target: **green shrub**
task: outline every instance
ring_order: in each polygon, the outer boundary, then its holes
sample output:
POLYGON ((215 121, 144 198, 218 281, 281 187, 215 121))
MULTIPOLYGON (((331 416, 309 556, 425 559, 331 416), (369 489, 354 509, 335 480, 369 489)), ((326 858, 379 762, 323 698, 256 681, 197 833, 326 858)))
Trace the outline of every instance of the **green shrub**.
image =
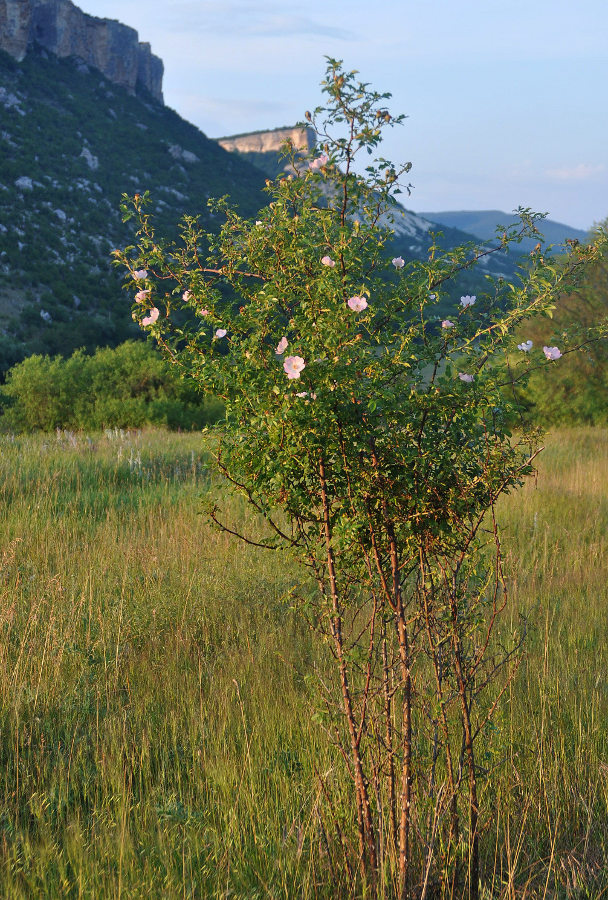
POLYGON ((524 393, 524 399, 535 419, 545 426, 604 425, 608 424, 608 342, 598 329, 596 340, 590 340, 587 331, 593 324, 608 317, 608 258, 605 254, 588 267, 576 291, 564 294, 559 299, 551 319, 540 317, 528 324, 521 337, 533 340, 536 347, 567 342, 571 345, 579 344, 583 352, 565 354, 558 365, 553 365, 534 370, 524 393))
POLYGON ((13 367, 8 373, 2 391, 4 428, 20 431, 48 431, 60 428, 83 430, 97 430, 110 427, 141 427, 148 424, 164 425, 173 429, 194 430, 221 419, 223 408, 217 400, 205 398, 183 382, 166 361, 150 346, 142 342, 128 341, 114 349, 100 348, 91 356, 80 349, 68 358, 33 355, 13 367))

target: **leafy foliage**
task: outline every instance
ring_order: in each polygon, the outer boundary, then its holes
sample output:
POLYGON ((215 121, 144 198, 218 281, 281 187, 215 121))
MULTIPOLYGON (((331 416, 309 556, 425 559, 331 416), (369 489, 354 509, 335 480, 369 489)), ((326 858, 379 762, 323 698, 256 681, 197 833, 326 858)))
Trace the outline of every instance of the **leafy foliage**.
POLYGON ((581 353, 569 353, 548 371, 533 371, 524 398, 529 405, 531 414, 546 426, 591 424, 604 425, 608 423, 608 341, 598 339, 597 323, 608 318, 608 258, 604 255, 588 267, 576 291, 568 293, 558 299, 552 319, 540 318, 526 326, 526 336, 540 346, 557 342, 574 347, 581 345, 581 353))
POLYGON ((153 348, 142 342, 129 341, 114 349, 106 348, 100 349, 90 356, 80 349, 68 358, 33 355, 10 369, 2 391, 5 407, 1 422, 5 427, 19 431, 51 431, 56 429, 97 430, 113 427, 140 427, 147 424, 162 424, 174 429, 199 429, 222 416, 222 404, 201 398, 192 385, 185 384, 153 348))

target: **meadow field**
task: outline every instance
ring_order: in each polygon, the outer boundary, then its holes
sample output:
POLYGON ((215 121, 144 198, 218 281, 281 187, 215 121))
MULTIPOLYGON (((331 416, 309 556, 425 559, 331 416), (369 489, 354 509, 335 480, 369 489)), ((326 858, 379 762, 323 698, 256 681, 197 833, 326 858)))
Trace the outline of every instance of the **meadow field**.
MULTIPOLYGON (((209 455, 211 437, 159 431, 115 432, 91 435, 0 436, 0 753, 0 898, 25 898, 338 898, 320 816, 324 799, 317 772, 331 777, 334 751, 316 717, 315 673, 324 671, 324 650, 290 606, 290 592, 303 576, 293 559, 245 545, 208 527, 201 502, 216 479, 209 455)), ((538 477, 501 504, 510 599, 501 627, 506 634, 526 621, 525 655, 497 711, 482 780, 482 895, 487 898, 599 898, 608 892, 608 430, 597 428, 552 432, 538 461, 538 477)), ((231 521, 256 532, 246 506, 230 500, 231 521)))

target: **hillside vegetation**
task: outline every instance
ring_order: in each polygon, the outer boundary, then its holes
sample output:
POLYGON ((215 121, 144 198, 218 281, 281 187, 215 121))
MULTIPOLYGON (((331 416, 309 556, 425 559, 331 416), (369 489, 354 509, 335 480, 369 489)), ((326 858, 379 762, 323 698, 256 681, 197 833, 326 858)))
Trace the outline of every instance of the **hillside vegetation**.
POLYGON ((209 225, 208 198, 229 193, 245 214, 253 215, 262 203, 263 175, 251 165, 228 153, 173 111, 147 96, 135 97, 75 60, 62 60, 43 51, 33 51, 20 63, 0 52, 0 274, 0 371, 31 353, 69 354, 79 347, 111 346, 139 334, 132 322, 119 275, 111 268, 111 250, 126 243, 130 235, 121 222, 119 208, 121 193, 152 192, 161 233, 174 236, 177 222, 184 212, 199 214, 209 225))

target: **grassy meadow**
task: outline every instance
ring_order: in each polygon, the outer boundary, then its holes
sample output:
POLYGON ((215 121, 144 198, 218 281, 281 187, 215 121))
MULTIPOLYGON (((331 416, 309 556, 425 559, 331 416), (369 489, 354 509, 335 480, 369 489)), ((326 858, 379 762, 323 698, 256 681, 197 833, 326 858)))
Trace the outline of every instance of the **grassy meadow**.
MULTIPOLYGON (((0 755, 0 898, 338 898, 320 824, 323 798, 316 772, 332 773, 332 747, 315 719, 315 683, 306 674, 324 667, 323 649, 289 606, 289 591, 300 579, 296 564, 287 557, 253 548, 208 528, 200 504, 214 478, 204 436, 150 431, 86 435, 0 436, 0 755)), ((552 433, 540 458, 538 479, 503 502, 501 512, 511 596, 503 624, 506 633, 526 615, 528 632, 525 657, 497 712, 483 780, 483 895, 487 898, 600 898, 608 891, 608 430, 584 429, 552 433)), ((256 532, 246 508, 231 500, 232 522, 256 532)))

